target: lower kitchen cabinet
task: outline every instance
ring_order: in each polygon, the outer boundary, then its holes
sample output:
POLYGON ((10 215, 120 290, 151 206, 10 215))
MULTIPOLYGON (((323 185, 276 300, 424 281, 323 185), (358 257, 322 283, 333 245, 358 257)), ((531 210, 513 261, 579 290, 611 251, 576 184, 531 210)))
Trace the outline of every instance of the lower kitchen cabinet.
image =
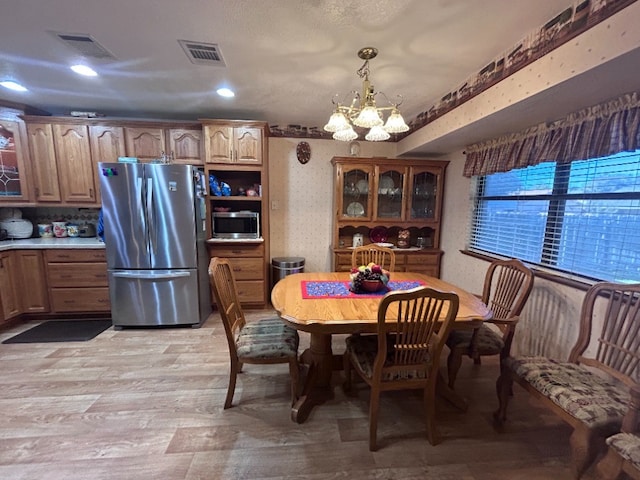
POLYGON ((265 249, 263 243, 255 244, 234 244, 214 242, 209 244, 210 257, 219 257, 226 258, 230 261, 236 282, 239 300, 242 304, 248 306, 262 307, 267 304, 266 293, 267 281, 266 270, 265 249))
POLYGON ((101 249, 51 249, 45 251, 47 267, 47 280, 52 311, 57 313, 72 312, 93 312, 102 313, 110 311, 110 304, 105 250, 101 249))
POLYGON ((17 250, 13 252, 18 274, 16 278, 17 284, 20 288, 21 312, 26 314, 33 313, 45 313, 49 312, 50 308, 47 287, 47 282, 43 254, 42 250, 17 250))
POLYGON ((17 284, 13 280, 16 276, 17 271, 14 252, 10 251, 0 252, 0 302, 1 306, 0 313, 0 324, 21 314, 21 310, 17 288, 17 284))

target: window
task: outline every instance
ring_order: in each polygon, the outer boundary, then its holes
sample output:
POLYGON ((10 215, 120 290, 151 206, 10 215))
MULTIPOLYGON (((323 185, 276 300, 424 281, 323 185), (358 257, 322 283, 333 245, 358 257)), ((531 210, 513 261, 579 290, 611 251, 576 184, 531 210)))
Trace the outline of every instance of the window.
POLYGON ((640 150, 633 153, 625 152, 607 157, 561 164, 549 162, 530 167, 479 177, 469 243, 469 250, 512 257, 569 274, 591 279, 621 282, 640 282, 640 150))

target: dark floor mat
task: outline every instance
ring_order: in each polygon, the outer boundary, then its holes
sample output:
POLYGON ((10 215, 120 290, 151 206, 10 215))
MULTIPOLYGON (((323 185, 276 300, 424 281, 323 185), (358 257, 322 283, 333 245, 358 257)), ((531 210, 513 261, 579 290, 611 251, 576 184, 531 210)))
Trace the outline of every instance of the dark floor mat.
POLYGON ((16 343, 36 343, 57 342, 86 341, 92 339, 105 330, 112 326, 112 319, 90 319, 86 320, 63 320, 47 321, 21 333, 2 342, 3 344, 16 343))

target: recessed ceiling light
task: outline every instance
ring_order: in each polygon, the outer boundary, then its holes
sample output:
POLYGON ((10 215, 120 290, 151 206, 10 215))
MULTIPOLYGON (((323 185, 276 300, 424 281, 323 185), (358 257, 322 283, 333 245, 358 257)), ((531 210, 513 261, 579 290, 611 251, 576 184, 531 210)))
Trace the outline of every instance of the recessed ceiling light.
POLYGON ((28 89, 20 84, 16 82, 12 81, 1 81, 0 85, 8 89, 20 92, 24 92, 29 90, 28 89))
POLYGON ((74 65, 70 67, 75 73, 86 76, 97 76, 97 72, 95 71, 91 68, 85 65, 74 65))
POLYGON ((228 88, 221 88, 216 91, 218 95, 229 98, 235 96, 235 93, 231 90, 228 88))

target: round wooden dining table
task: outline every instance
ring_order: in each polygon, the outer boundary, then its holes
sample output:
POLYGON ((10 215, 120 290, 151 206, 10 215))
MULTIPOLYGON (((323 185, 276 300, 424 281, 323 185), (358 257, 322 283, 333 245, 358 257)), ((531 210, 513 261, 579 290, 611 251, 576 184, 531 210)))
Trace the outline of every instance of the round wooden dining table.
MULTIPOLYGON (((342 357, 332 355, 332 334, 373 333, 377 331, 378 306, 383 294, 354 294, 348 291, 349 272, 314 272, 288 275, 276 283, 271 294, 271 303, 282 319, 294 328, 310 334, 310 346, 301 356, 303 362, 309 366, 303 390, 298 400, 292 407, 291 419, 299 423, 304 422, 315 405, 321 404, 334 396, 331 384, 332 371, 342 369, 342 357)), ((492 316, 491 310, 476 296, 454 285, 437 278, 418 273, 406 272, 392 272, 390 288, 424 285, 438 290, 455 292, 459 298, 459 307, 453 329, 474 328, 492 316)), ((450 389, 445 381, 439 376, 437 393, 464 411, 467 407, 466 400, 450 389)))

